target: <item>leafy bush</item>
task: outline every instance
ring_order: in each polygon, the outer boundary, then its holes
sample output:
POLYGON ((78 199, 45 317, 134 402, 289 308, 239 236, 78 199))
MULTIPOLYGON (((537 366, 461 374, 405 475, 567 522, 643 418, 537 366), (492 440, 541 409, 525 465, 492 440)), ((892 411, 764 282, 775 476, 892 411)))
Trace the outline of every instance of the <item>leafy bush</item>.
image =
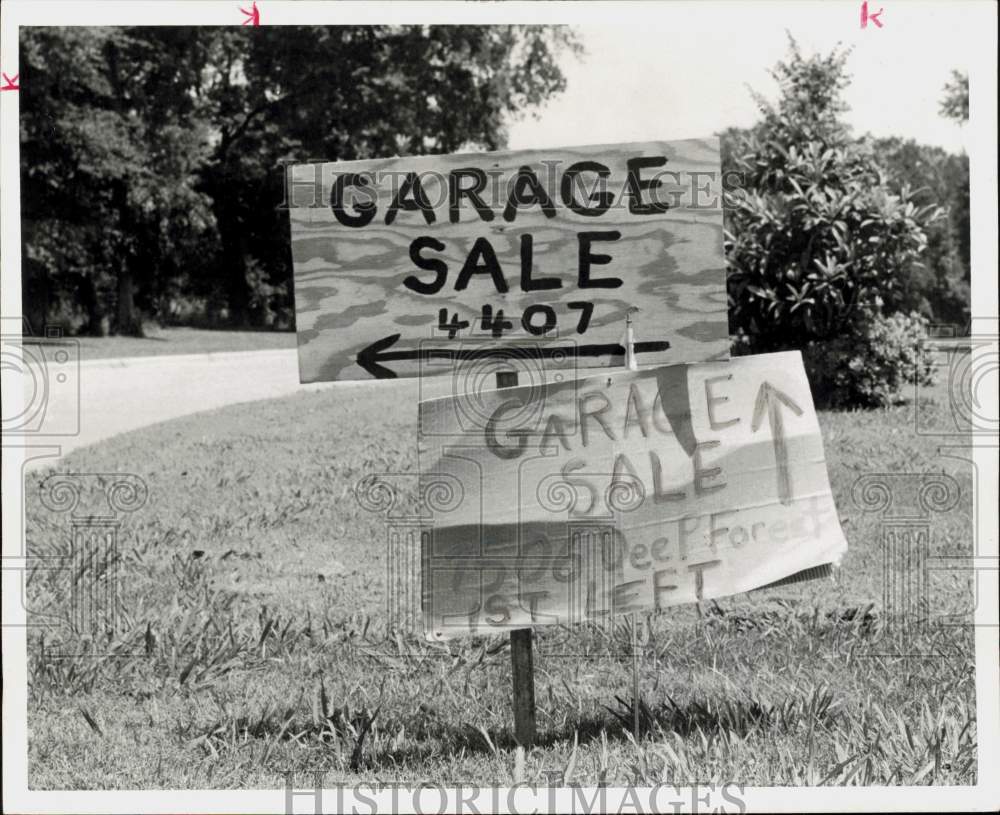
POLYGON ((880 318, 906 308, 911 273, 927 246, 926 228, 941 216, 934 204, 919 206, 906 186, 893 192, 870 144, 853 138, 838 116, 846 109, 840 97, 849 80, 844 70, 847 53, 837 50, 826 56, 804 57, 792 40, 790 60, 778 64, 773 74, 782 90, 777 107, 757 97, 764 119, 748 132, 728 131, 736 140, 727 147, 727 158, 741 183, 727 190, 727 249, 730 325, 735 337, 734 353, 757 353, 797 348, 833 360, 846 355, 854 364, 842 371, 834 390, 838 397, 854 394, 865 404, 881 404, 905 380, 906 372, 893 367, 907 363, 900 342, 887 338, 914 322, 902 317, 903 323, 880 318))
POLYGON ((803 349, 803 359, 817 404, 835 407, 857 406, 882 407, 900 401, 904 385, 933 385, 933 361, 927 346, 927 321, 921 315, 898 313, 886 317, 878 313, 863 312, 861 317, 853 321, 849 331, 836 338, 812 342, 803 349))
POLYGON ((905 196, 888 193, 878 168, 863 166, 858 149, 830 148, 813 141, 800 150, 791 145, 782 174, 788 187, 779 192, 752 191, 735 198, 737 227, 729 247, 729 286, 731 322, 748 337, 758 352, 802 346, 811 340, 839 337, 859 309, 880 305, 890 310, 901 302, 903 273, 927 246, 923 228, 929 208, 919 208, 905 196))

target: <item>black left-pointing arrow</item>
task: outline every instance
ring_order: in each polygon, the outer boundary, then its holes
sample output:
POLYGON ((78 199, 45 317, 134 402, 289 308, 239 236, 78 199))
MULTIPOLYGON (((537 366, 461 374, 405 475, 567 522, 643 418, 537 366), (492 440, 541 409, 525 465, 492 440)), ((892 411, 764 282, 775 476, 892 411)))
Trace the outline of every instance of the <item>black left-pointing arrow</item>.
MULTIPOLYGON (((622 356, 626 353, 625 346, 619 343, 559 346, 540 345, 534 346, 497 345, 479 348, 450 349, 442 348, 423 348, 389 351, 399 338, 401 334, 394 334, 372 343, 357 354, 356 363, 375 378, 397 378, 396 372, 382 364, 390 361, 443 359, 455 362, 469 361, 494 357, 519 357, 527 359, 597 358, 601 357, 622 356)), ((633 351, 637 354, 664 351, 670 348, 669 341, 649 341, 634 343, 633 351)))

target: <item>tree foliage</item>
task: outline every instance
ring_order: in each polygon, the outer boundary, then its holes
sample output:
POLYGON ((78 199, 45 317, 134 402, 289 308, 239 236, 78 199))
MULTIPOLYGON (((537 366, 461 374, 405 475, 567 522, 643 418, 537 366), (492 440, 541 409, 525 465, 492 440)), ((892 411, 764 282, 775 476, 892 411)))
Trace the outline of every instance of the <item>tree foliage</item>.
POLYGON ((921 263, 911 266, 903 291, 901 308, 917 312, 932 322, 952 325, 962 331, 970 321, 971 291, 969 164, 967 155, 950 153, 938 147, 917 144, 912 140, 891 137, 875 140, 876 156, 886 171, 888 187, 897 194, 909 185, 913 201, 922 206, 938 205, 943 209, 942 216, 926 226, 927 244, 921 263))
MULTIPOLYGON (((942 214, 934 202, 921 204, 908 184, 892 187, 871 142, 854 138, 841 117, 846 108, 841 95, 850 80, 845 69, 848 53, 839 49, 825 55, 805 56, 792 39, 789 57, 772 71, 781 92, 776 105, 756 96, 763 119, 748 131, 730 131, 727 152, 739 182, 728 179, 727 254, 731 329, 736 336, 735 351, 745 353, 797 348, 807 352, 821 345, 879 333, 870 330, 871 323, 909 306, 909 282, 928 245, 927 230, 942 214)), ((822 397, 823 384, 814 379, 814 387, 822 397)))
POLYGON ((67 293, 85 308, 85 328, 92 333, 102 333, 112 305, 118 306, 112 320, 121 333, 142 333, 135 305, 137 288, 141 304, 148 305, 197 255, 197 245, 210 232, 205 199, 193 189, 194 175, 203 156, 204 131, 193 121, 186 91, 184 40, 171 29, 163 29, 157 39, 149 40, 118 28, 29 29, 22 41, 24 83, 21 99, 22 207, 26 312, 39 325, 67 293))
POLYGON ((804 364, 813 390, 824 405, 836 407, 881 407, 900 401, 906 391, 905 385, 928 385, 933 383, 935 371, 933 357, 926 349, 927 321, 918 315, 900 311, 887 316, 875 313, 855 322, 851 331, 823 342, 812 342, 804 351, 804 364))
POLYGON ((845 108, 840 95, 848 80, 845 71, 846 52, 836 51, 824 56, 804 56, 793 41, 789 61, 779 63, 774 72, 782 93, 776 107, 758 96, 763 119, 734 150, 742 185, 727 197, 731 208, 728 248, 731 325, 754 351, 803 346, 812 340, 834 337, 844 331, 859 309, 895 310, 906 298, 900 284, 926 246, 925 227, 936 217, 935 206, 918 206, 908 188, 892 191, 870 145, 854 139, 840 117, 845 108))
POLYGON ((139 333, 141 311, 167 321, 178 313, 242 325, 288 325, 291 320, 291 272, 287 249, 287 216, 282 210, 283 162, 313 159, 333 160, 504 147, 508 119, 542 102, 565 87, 556 57, 562 49, 579 49, 569 33, 561 28, 514 26, 235 27, 22 28, 21 123, 25 311, 36 325, 68 313, 71 304, 84 304, 83 325, 96 333, 109 323, 115 331, 139 333))
POLYGON ((942 116, 955 120, 960 124, 965 124, 969 118, 969 79, 966 73, 955 70, 952 74, 952 78, 943 88, 944 95, 940 103, 940 111, 942 116))

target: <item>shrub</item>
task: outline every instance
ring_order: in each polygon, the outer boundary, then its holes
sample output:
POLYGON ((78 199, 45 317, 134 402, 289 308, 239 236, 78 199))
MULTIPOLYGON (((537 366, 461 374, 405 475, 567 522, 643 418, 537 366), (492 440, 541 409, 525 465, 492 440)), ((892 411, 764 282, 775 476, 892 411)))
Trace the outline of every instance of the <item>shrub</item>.
POLYGON ((899 313, 886 317, 876 312, 862 312, 862 316, 852 321, 849 331, 837 338, 810 342, 803 351, 804 362, 816 402, 821 405, 835 407, 857 406, 870 407, 884 407, 901 400, 904 385, 933 385, 933 361, 927 346, 927 321, 920 315, 899 313))
MULTIPOLYGON (((853 360, 850 367, 837 366, 838 378, 831 391, 836 400, 856 395, 862 404, 882 404, 896 396, 909 373, 893 366, 908 364, 903 345, 917 324, 909 317, 886 321, 882 316, 906 309, 912 273, 927 245, 926 228, 942 215, 935 205, 918 206, 908 188, 891 189, 870 144, 853 138, 839 116, 846 108, 840 97, 848 82, 845 52, 835 51, 826 56, 803 57, 793 39, 790 60, 778 64, 773 74, 782 90, 776 107, 757 97, 764 118, 748 132, 729 131, 736 138, 724 151, 741 184, 727 190, 727 250, 730 327, 735 336, 734 354, 798 349, 833 363, 843 357, 853 360)), ((829 386, 822 366, 811 371, 829 386)))

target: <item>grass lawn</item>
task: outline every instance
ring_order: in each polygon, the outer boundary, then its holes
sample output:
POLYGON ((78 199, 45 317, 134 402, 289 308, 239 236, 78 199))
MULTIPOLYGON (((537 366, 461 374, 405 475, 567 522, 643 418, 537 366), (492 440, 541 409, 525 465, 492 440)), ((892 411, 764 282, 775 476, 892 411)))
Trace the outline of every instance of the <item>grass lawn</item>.
POLYGON ((296 347, 296 336, 294 332, 210 330, 181 327, 163 328, 146 326, 146 337, 138 338, 123 336, 97 337, 74 337, 69 339, 80 347, 80 360, 102 359, 173 354, 266 350, 271 349, 292 349, 296 347))
MULTIPOLYGON (((148 504, 123 522, 117 567, 123 634, 92 657, 89 643, 59 623, 29 629, 29 773, 31 788, 276 788, 288 772, 323 771, 326 785, 361 780, 491 784, 572 782, 588 784, 728 782, 756 785, 845 784, 974 784, 977 775, 973 645, 969 572, 957 572, 932 587, 933 611, 951 613, 953 625, 922 630, 901 650, 886 624, 878 514, 861 512, 850 498, 858 476, 875 472, 950 472, 962 490, 957 508, 933 517, 931 555, 972 555, 971 465, 938 455, 939 438, 914 435, 914 405, 869 412, 820 413, 831 482, 850 549, 835 578, 775 588, 640 617, 643 738, 634 744, 620 716, 630 717, 630 637, 624 618, 612 631, 585 626, 539 630, 535 662, 539 744, 519 759, 511 733, 511 678, 506 634, 430 645, 417 633, 385 633, 385 522, 358 505, 351 492, 361 477, 381 472, 416 473, 416 384, 402 381, 371 388, 336 389, 220 410, 143 429, 71 454, 58 468, 62 472, 137 473, 149 486, 148 504)), ((41 506, 38 485, 46 473, 32 473, 25 488, 28 546, 34 558, 67 553, 69 518, 41 506)), ((40 558, 28 578, 29 607, 39 613, 68 615, 72 571, 45 570, 40 558)), ((939 387, 920 409, 939 414, 947 409, 946 393, 939 387)))

